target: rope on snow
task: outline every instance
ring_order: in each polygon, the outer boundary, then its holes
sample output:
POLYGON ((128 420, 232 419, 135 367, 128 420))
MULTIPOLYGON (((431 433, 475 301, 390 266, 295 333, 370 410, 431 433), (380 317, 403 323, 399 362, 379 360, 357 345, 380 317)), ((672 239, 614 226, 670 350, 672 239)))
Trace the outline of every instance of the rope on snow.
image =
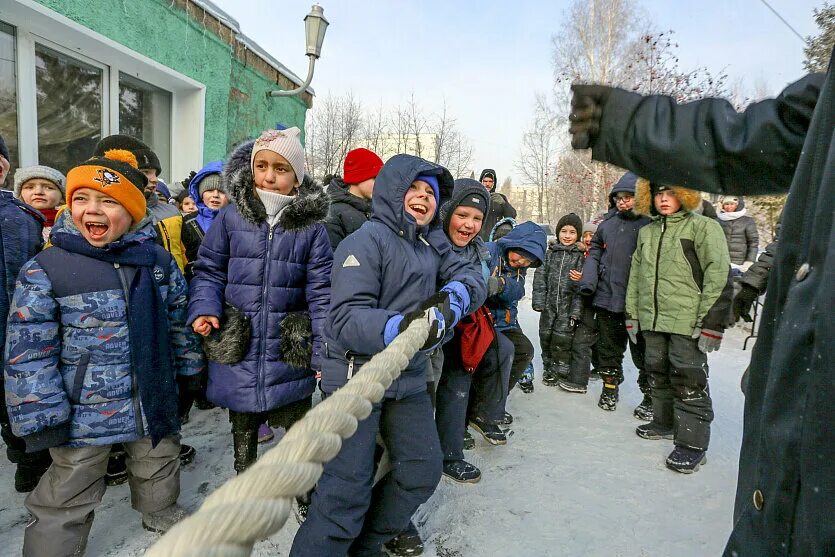
POLYGON ((267 538, 281 529, 291 511, 292 499, 311 490, 322 474, 323 464, 337 456, 343 441, 355 433, 359 421, 369 416, 374 402, 379 402, 390 385, 399 375, 428 337, 429 327, 427 319, 417 319, 387 347, 362 366, 361 372, 353 376, 348 383, 312 409, 286 433, 282 440, 242 474, 230 479, 207 497, 197 512, 184 519, 158 540, 145 554, 149 557, 250 557, 255 541, 267 538))

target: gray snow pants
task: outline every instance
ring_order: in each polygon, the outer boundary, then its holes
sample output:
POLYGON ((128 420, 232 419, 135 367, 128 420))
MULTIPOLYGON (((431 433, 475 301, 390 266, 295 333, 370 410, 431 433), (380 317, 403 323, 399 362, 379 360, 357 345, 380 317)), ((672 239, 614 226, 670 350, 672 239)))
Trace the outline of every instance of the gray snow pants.
POLYGON ((710 437, 710 425, 714 417, 708 384, 708 368, 706 355, 698 349, 698 341, 687 336, 675 334, 643 331, 646 346, 644 363, 649 376, 653 406, 654 422, 667 427, 674 426, 674 444, 707 451, 710 437))
MULTIPOLYGON (((105 492, 105 477, 111 445, 74 448, 60 447, 49 449, 53 462, 37 486, 25 499, 25 505, 33 517, 25 529, 23 551, 24 557, 55 557, 69 555, 83 555, 94 514, 105 492)), ((176 435, 164 439, 152 450, 150 437, 124 443, 132 507, 142 513, 159 511, 175 503, 179 495, 180 437, 176 435)))

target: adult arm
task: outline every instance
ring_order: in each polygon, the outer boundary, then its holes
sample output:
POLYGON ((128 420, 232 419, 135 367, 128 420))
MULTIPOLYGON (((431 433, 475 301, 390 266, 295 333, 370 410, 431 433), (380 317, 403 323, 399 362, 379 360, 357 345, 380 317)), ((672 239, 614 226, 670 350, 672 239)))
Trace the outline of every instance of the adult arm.
POLYGON ((740 281, 743 285, 747 285, 754 289, 759 294, 764 293, 767 287, 768 281, 768 277, 778 245, 778 239, 767 246, 756 261, 742 277, 740 281))

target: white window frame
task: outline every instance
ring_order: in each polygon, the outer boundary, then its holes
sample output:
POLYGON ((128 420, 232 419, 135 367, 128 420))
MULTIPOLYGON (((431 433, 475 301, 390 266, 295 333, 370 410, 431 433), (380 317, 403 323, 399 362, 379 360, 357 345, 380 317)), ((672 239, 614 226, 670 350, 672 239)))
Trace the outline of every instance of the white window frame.
POLYGON ((168 183, 187 177, 190 171, 203 166, 205 98, 205 85, 157 62, 89 29, 31 0, 0 0, 0 20, 15 27, 18 123, 20 167, 38 164, 35 62, 35 42, 89 64, 105 68, 102 88, 103 96, 102 135, 117 134, 119 127, 118 100, 120 71, 171 92, 170 151, 169 156, 170 168, 163 168, 163 177, 168 183))

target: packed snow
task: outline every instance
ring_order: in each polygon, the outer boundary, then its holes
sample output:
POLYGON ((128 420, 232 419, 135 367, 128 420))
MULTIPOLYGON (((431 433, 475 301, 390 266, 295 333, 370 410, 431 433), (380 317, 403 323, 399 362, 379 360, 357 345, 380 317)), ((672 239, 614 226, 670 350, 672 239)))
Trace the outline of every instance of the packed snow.
MULTIPOLYGON (((491 446, 475 432, 476 448, 465 455, 482 470, 483 478, 478 484, 458 484, 444 477, 432 498, 414 516, 425 541, 427 557, 511 556, 516 557, 569 556, 701 556, 721 554, 731 529, 738 456, 741 441, 743 401, 739 380, 750 358, 751 341, 746 352, 741 349, 748 331, 736 328, 727 331, 721 351, 710 355, 710 384, 715 413, 707 462, 696 474, 684 475, 667 470, 663 461, 672 448, 672 441, 649 441, 637 437, 633 429, 642 423, 631 415, 642 396, 636 385, 636 370, 626 354, 626 378, 616 412, 604 412, 596 406, 602 382, 591 382, 588 394, 578 395, 542 385, 539 353, 535 361, 537 373, 535 392, 525 395, 515 388, 507 405, 515 419, 507 446, 491 446)), ((192 409, 190 422, 184 427, 183 441, 198 448, 195 461, 182 470, 180 505, 196 511, 205 496, 235 474, 232 468, 232 439, 226 413, 220 409, 204 411, 192 409)), ((109 488, 96 514, 87 549, 87 556, 141 555, 159 537, 141 529, 140 515, 130 508, 128 484, 109 488)), ((19 555, 28 514, 23 504, 24 496, 13 490, 13 466, 4 459, 0 463, 0 556, 19 555)), ((255 545, 254 556, 287 555, 298 526, 291 516, 281 532, 255 545)), ((537 316, 526 297, 520 304, 521 325, 538 349, 537 316)), ((262 454, 278 441, 260 446, 262 454)))

